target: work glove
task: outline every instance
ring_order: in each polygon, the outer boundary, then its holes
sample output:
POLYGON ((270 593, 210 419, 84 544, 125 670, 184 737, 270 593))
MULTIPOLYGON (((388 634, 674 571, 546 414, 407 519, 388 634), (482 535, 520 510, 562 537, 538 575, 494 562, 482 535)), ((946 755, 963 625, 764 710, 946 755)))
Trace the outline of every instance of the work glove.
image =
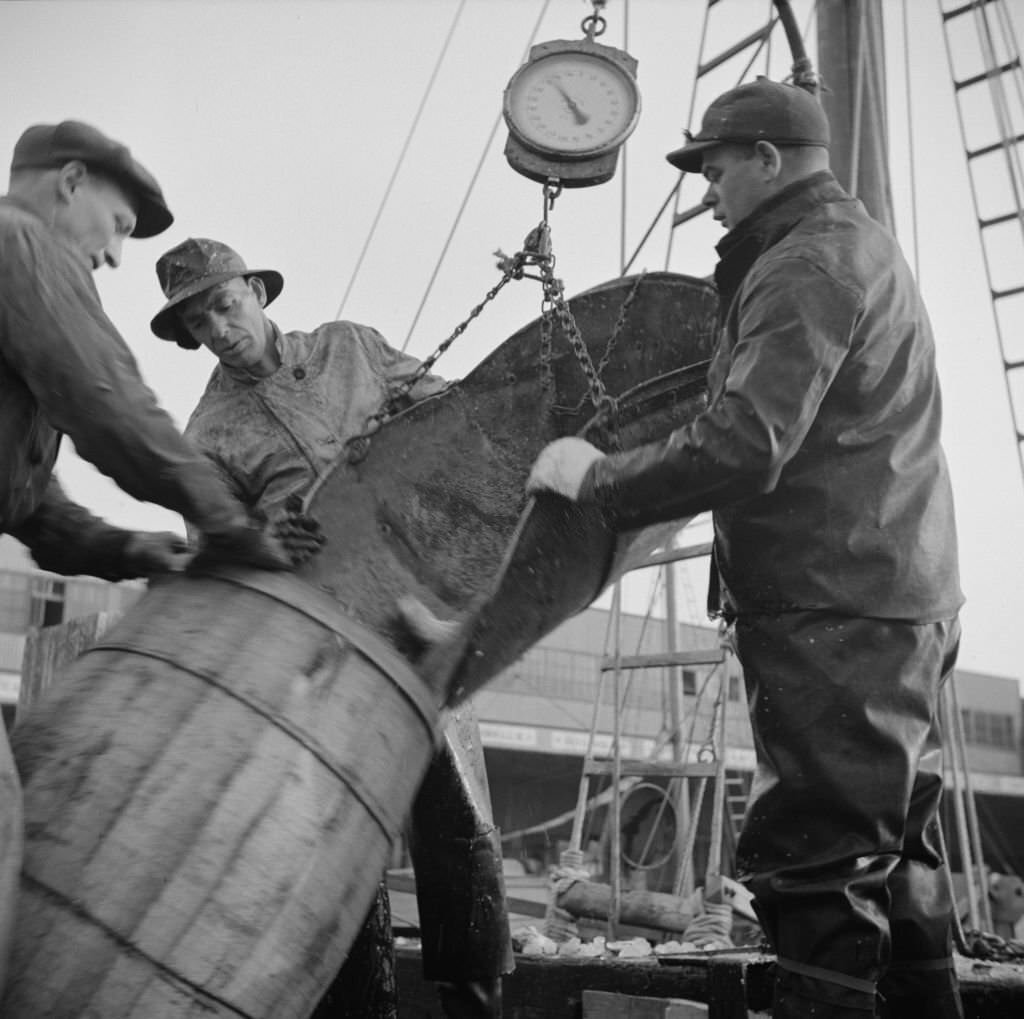
POLYGON ((168 572, 181 572, 187 567, 193 556, 194 551, 185 539, 171 532, 151 532, 133 531, 123 548, 122 557, 124 576, 136 577, 168 572))
POLYGON ((533 466, 526 483, 527 494, 548 491, 556 493, 574 501, 578 499, 585 477, 594 463, 604 457, 603 453, 587 441, 576 437, 565 437, 554 440, 542 449, 533 466))
POLYGON ((275 539, 282 545, 289 558, 292 565, 296 567, 304 563, 317 553, 326 540, 317 520, 304 512, 301 499, 296 496, 290 496, 286 502, 284 515, 271 524, 270 530, 275 539))

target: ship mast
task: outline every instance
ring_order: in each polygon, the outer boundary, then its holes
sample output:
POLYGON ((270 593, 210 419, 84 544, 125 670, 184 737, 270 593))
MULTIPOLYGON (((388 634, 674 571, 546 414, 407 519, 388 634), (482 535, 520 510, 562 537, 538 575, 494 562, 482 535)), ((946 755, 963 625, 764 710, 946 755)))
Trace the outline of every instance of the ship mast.
POLYGON ((863 202, 871 215, 892 230, 894 219, 888 160, 887 101, 881 0, 818 0, 818 63, 824 85, 819 95, 831 125, 832 139, 830 158, 832 170, 843 187, 863 202))

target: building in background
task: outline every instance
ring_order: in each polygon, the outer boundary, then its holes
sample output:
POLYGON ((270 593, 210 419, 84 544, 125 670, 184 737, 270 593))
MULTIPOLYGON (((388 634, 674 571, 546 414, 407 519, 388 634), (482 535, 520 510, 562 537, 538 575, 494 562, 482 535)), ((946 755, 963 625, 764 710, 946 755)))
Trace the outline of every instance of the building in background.
MULTIPOLYGON (((504 834, 506 856, 521 860, 526 870, 542 870, 556 861, 569 836, 591 732, 595 732, 594 753, 609 753, 615 722, 613 683, 609 673, 602 682, 601 663, 615 646, 610 611, 591 607, 555 630, 473 698, 484 743, 495 819, 504 834)), ((654 668, 624 673, 619 715, 624 758, 668 760, 673 756, 673 731, 680 732, 686 760, 722 752, 713 736, 718 712, 725 710, 725 758, 733 794, 746 789, 755 764, 741 672, 733 657, 720 666, 701 665, 679 670, 674 681, 668 668, 654 668), (679 694, 673 703, 673 683, 679 694)), ((957 670, 956 689, 979 816, 990 864, 996 870, 1024 875, 1024 752, 1022 748, 1022 702, 1018 679, 957 670)), ((8 726, 14 718, 26 632, 32 627, 50 626, 99 612, 122 613, 143 595, 146 586, 139 582, 110 583, 89 577, 64 578, 35 568, 25 548, 8 536, 0 536, 0 702, 8 726)), ((627 796, 623 808, 623 840, 625 853, 663 854, 674 835, 658 789, 665 781, 654 780, 627 796)), ((666 649, 666 625, 661 617, 622 614, 618 638, 622 655, 646 654, 666 649)), ((675 644, 679 650, 716 649, 720 643, 715 627, 679 624, 675 644)), ((589 814, 583 844, 600 844, 608 810, 600 806, 589 814)), ((644 877, 649 887, 659 887, 666 879, 655 866, 644 877)), ((707 845, 698 845, 695 855, 698 865, 707 845)), ((697 782, 690 780, 693 801, 697 782)))
POLYGON ((24 546, 8 535, 0 535, 0 702, 5 723, 10 726, 17 702, 25 637, 30 628, 57 625, 67 620, 102 612, 122 613, 141 596, 145 589, 139 581, 115 584, 91 577, 63 577, 38 569, 24 546))

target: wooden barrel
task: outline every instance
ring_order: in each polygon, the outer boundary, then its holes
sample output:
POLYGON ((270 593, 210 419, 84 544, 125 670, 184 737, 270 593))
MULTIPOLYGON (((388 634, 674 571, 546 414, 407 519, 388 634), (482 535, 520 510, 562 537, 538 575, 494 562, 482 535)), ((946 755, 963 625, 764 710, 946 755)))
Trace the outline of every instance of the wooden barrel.
POLYGON ((4 727, 0 721, 0 990, 4 983, 11 938, 22 857, 22 805, 19 781, 4 727))
POLYGON ((387 856, 435 748, 436 699, 398 654, 295 576, 226 570, 207 577, 179 578, 158 584, 17 724, 11 741, 24 786, 25 853, 14 945, 0 1015, 8 1019, 174 1019, 220 1017, 307 1017, 331 981, 365 918, 387 856))

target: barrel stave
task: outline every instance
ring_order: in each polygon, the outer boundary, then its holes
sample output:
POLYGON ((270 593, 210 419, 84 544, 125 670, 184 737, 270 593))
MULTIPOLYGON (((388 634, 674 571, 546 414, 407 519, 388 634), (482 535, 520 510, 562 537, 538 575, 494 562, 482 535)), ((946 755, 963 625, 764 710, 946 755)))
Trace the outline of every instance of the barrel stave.
POLYGON ((365 917, 383 864, 433 750, 432 719, 424 717, 424 698, 383 670, 370 640, 369 653, 326 624, 323 604, 312 615, 267 594, 211 578, 188 581, 188 600, 162 584, 76 664, 53 692, 28 712, 14 740, 26 762, 27 847, 18 940, 2 1014, 10 1019, 80 1019, 85 1015, 169 1019, 191 1014, 302 1019, 321 997, 365 917))

